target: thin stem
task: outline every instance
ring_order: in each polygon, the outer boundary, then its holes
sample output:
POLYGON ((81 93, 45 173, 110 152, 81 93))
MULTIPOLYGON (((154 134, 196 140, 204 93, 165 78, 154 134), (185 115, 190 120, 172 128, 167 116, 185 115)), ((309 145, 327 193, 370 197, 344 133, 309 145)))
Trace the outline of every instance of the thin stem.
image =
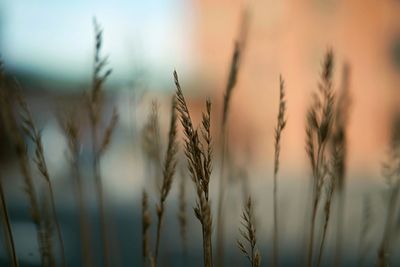
POLYGON ((5 228, 4 227, 6 237, 7 239, 7 246, 9 250, 11 258, 12 266, 17 267, 19 266, 17 258, 14 240, 9 216, 8 209, 6 203, 4 192, 2 184, 1 177, 0 178, 0 195, 1 205, 3 213, 3 220, 5 228))
POLYGON ((92 122, 92 142, 93 160, 92 165, 95 184, 97 196, 99 207, 99 212, 100 228, 102 243, 104 266, 108 267, 109 265, 108 243, 107 226, 106 228, 105 214, 104 195, 101 177, 100 171, 99 160, 99 154, 97 151, 97 124, 94 122, 92 122))

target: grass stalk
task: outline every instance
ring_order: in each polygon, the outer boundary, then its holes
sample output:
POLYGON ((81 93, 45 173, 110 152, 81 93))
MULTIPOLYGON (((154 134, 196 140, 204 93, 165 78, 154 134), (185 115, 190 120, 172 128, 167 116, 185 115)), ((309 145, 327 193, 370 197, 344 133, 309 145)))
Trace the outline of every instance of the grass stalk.
POLYGON ((71 112, 70 115, 64 119, 60 118, 59 122, 65 136, 67 140, 69 155, 68 160, 70 165, 71 171, 71 175, 75 178, 74 182, 76 194, 78 199, 79 221, 80 232, 81 246, 81 252, 82 262, 85 266, 90 267, 94 266, 93 261, 92 255, 90 247, 90 229, 89 227, 87 213, 85 209, 85 203, 83 183, 81 175, 80 164, 79 165, 80 158, 79 154, 80 144, 80 131, 79 126, 77 122, 77 117, 71 112))
POLYGON ((211 128, 211 101, 207 98, 206 105, 206 111, 202 116, 202 122, 200 132, 194 128, 192 121, 178 78, 177 72, 174 70, 174 77, 176 88, 177 110, 180 116, 180 120, 183 127, 185 138, 185 154, 187 158, 189 172, 194 183, 197 196, 196 205, 194 208, 195 216, 200 222, 202 227, 203 245, 203 249, 204 267, 213 267, 212 247, 212 243, 211 239, 212 235, 212 223, 211 206, 209 196, 209 185, 212 167, 211 163, 212 149, 211 128), (200 134, 202 136, 202 140, 200 139, 200 134))
POLYGON ((22 126, 25 133, 35 145, 35 151, 34 162, 43 178, 47 186, 48 191, 49 195, 50 207, 52 214, 53 219, 56 226, 56 232, 60 246, 60 251, 62 266, 66 267, 67 263, 65 255, 65 251, 64 244, 62 236, 61 227, 58 218, 56 208, 53 188, 45 159, 41 133, 37 129, 35 125, 30 111, 26 102, 24 98, 20 95, 18 99, 20 110, 20 114, 23 122, 22 126))
POLYGON ((334 101, 334 95, 332 91, 333 54, 332 51, 328 51, 325 57, 321 77, 321 82, 319 83, 318 94, 314 94, 312 106, 310 106, 307 114, 306 137, 306 149, 312 170, 312 197, 311 216, 310 229, 308 243, 307 263, 306 266, 311 267, 313 259, 314 235, 317 211, 322 189, 327 171, 326 153, 325 150, 330 137, 333 119, 334 101))
POLYGON ((6 239, 6 245, 10 255, 10 261, 12 265, 12 266, 17 267, 19 266, 15 245, 9 214, 6 202, 6 200, 2 183, 2 178, 0 175, 0 202, 2 213, 3 222, 5 235, 6 239))
POLYGON ((160 243, 162 222, 165 211, 165 202, 170 191, 172 185, 173 179, 176 169, 177 162, 176 157, 177 152, 178 148, 177 143, 177 134, 176 123, 177 119, 176 110, 176 101, 173 97, 172 104, 169 135, 168 140, 168 145, 165 160, 163 172, 163 178, 161 190, 159 203, 157 206, 157 215, 158 219, 157 226, 156 242, 155 257, 155 266, 157 267, 160 243))
POLYGON ((241 222, 243 229, 238 229, 242 237, 248 244, 249 249, 247 249, 245 244, 241 241, 237 239, 237 244, 240 250, 243 254, 249 261, 251 263, 251 267, 260 267, 261 263, 261 256, 257 247, 256 228, 255 229, 254 215, 253 206, 251 198, 249 197, 244 208, 242 216, 242 222, 241 222))
POLYGON ((272 258, 273 266, 276 267, 279 265, 278 258, 279 260, 279 247, 278 240, 279 242, 278 217, 278 198, 277 200, 278 186, 277 179, 279 167, 279 160, 281 144, 280 144, 282 132, 286 125, 286 120, 285 116, 286 106, 285 93, 284 89, 285 87, 283 78, 280 75, 280 83, 279 108, 277 120, 277 125, 275 129, 275 151, 274 162, 273 185, 273 216, 274 220, 273 239, 273 254, 272 258))

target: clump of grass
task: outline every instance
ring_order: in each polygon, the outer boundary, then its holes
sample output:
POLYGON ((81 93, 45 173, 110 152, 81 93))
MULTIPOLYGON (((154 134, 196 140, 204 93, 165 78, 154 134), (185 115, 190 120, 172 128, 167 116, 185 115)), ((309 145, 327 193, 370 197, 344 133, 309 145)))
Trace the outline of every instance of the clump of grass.
POLYGON ((165 212, 165 202, 170 191, 172 185, 173 179, 176 169, 177 162, 176 157, 177 152, 178 148, 177 143, 177 134, 176 123, 177 119, 176 110, 176 101, 173 97, 172 104, 169 135, 168 138, 168 145, 164 164, 162 185, 160 194, 160 198, 159 202, 157 206, 157 215, 158 219, 157 226, 156 245, 155 254, 155 266, 157 266, 158 260, 160 242, 162 222, 163 222, 163 216, 165 212))
POLYGON ((200 221, 202 228, 204 266, 209 267, 213 266, 212 253, 212 244, 211 240, 212 230, 212 223, 211 206, 209 196, 209 185, 212 166, 211 167, 212 144, 210 127, 211 123, 211 104, 210 100, 206 100, 206 112, 202 115, 201 135, 203 138, 202 142, 200 139, 198 130, 194 128, 186 102, 178 78, 177 72, 174 70, 174 77, 176 88, 177 109, 180 116, 180 120, 184 130, 185 140, 185 154, 187 158, 189 172, 194 183, 197 197, 196 204, 194 210, 196 218, 200 221))
POLYGON ((100 160, 106 150, 110 144, 112 135, 116 126, 118 119, 118 115, 115 108, 113 112, 111 119, 106 128, 101 139, 100 138, 99 125, 103 118, 104 99, 104 94, 103 89, 104 83, 111 73, 113 71, 105 66, 108 64, 108 57, 103 57, 101 54, 103 32, 100 26, 94 18, 95 46, 94 63, 92 87, 88 95, 87 100, 91 133, 93 159, 92 166, 99 209, 100 224, 104 265, 108 267, 110 263, 108 243, 109 245, 105 209, 104 193, 100 169, 100 160))
POLYGON ((81 175, 80 163, 80 149, 81 145, 80 138, 80 128, 76 114, 74 112, 70 112, 67 116, 59 117, 59 123, 67 141, 69 155, 67 156, 69 162, 72 176, 75 177, 74 185, 78 200, 79 217, 79 221, 82 257, 83 262, 85 266, 89 267, 93 266, 92 257, 90 247, 90 230, 88 223, 87 213, 85 209, 85 203, 83 183, 81 175))
POLYGON ((333 66, 334 60, 333 53, 330 49, 326 55, 323 63, 323 67, 321 75, 321 80, 318 86, 318 93, 315 93, 313 97, 313 102, 307 113, 306 138, 306 149, 312 170, 312 200, 311 213, 310 234, 308 242, 308 247, 307 266, 312 267, 315 224, 318 205, 320 201, 322 189, 327 172, 326 148, 331 134, 334 112, 334 94, 332 88, 332 80, 333 66))
POLYGON ((65 254, 64 244, 61 232, 61 229, 58 218, 55 205, 54 192, 47 166, 45 159, 41 133, 37 129, 35 125, 30 111, 26 102, 21 94, 18 98, 18 102, 20 109, 20 114, 22 121, 22 127, 24 132, 30 139, 35 145, 34 162, 45 182, 48 190, 50 203, 50 207, 52 212, 52 216, 56 227, 56 231, 58 239, 60 246, 60 251, 62 263, 64 267, 67 265, 65 254))
MULTIPOLYGON (((347 135, 346 128, 348 117, 348 110, 350 102, 348 91, 349 67, 345 65, 343 73, 343 81, 341 93, 338 98, 335 108, 335 114, 332 127, 332 131, 330 143, 331 143, 331 163, 328 167, 328 171, 326 189, 326 195, 324 207, 324 220, 322 236, 318 255, 317 266, 320 266, 322 258, 329 221, 330 217, 332 202, 334 195, 337 194, 339 202, 339 212, 338 216, 340 216, 342 221, 344 207, 342 201, 343 203, 346 169, 347 147, 347 135)), ((335 260, 336 262, 340 262, 340 245, 339 245, 337 253, 339 254, 335 260)), ((341 229, 338 229, 338 235, 341 234, 341 229)), ((339 235, 336 240, 340 240, 339 235)))
POLYGON ((273 185, 273 199, 274 219, 273 242, 273 256, 272 258, 273 266, 278 266, 279 250, 278 239, 279 241, 278 232, 279 234, 278 227, 279 223, 278 222, 278 212, 277 189, 278 191, 277 179, 279 167, 279 160, 281 144, 280 144, 282 132, 286 125, 286 118, 285 114, 286 110, 285 87, 284 81, 281 75, 280 77, 279 104, 279 109, 277 119, 277 125, 275 129, 275 144, 274 148, 275 153, 274 162, 273 185))
POLYGON ((242 218, 243 221, 241 223, 244 229, 239 229, 240 233, 242 237, 248 244, 249 249, 247 249, 245 244, 241 241, 237 239, 237 243, 240 250, 249 261, 252 267, 259 267, 261 264, 261 256, 259 251, 257 247, 256 232, 253 210, 253 206, 251 198, 249 197, 246 203, 245 207, 243 211, 242 218))
POLYGON ((142 250, 143 262, 143 266, 147 266, 147 262, 150 258, 149 245, 149 239, 150 241, 149 235, 149 231, 151 223, 151 217, 148 206, 148 197, 147 193, 144 189, 142 195, 142 250))

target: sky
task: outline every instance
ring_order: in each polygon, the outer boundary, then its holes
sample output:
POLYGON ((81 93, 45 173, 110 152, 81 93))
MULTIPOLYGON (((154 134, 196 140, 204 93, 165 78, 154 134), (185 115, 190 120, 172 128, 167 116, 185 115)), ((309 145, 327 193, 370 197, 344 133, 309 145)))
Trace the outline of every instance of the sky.
POLYGON ((179 67, 190 71, 191 49, 190 43, 192 31, 191 19, 194 14, 187 1, 181 0, 119 0, 113 1, 97 0, 77 1, 79 0, 61 1, 39 0, 35 1, 25 0, 0 0, 0 53, 8 68, 26 71, 44 72, 50 75, 76 78, 80 79, 90 77, 94 44, 93 27, 92 21, 95 16, 104 30, 104 55, 110 55, 110 64, 114 72, 113 78, 121 80, 132 78, 132 73, 140 71, 150 76, 164 72, 169 75, 173 68, 179 67))

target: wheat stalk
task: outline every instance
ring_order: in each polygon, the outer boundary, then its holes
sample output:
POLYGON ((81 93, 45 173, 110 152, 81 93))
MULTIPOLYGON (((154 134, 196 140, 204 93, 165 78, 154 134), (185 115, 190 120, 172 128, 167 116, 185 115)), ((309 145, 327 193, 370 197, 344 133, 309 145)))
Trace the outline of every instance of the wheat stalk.
POLYGON ((212 144, 210 127, 211 123, 211 103, 208 98, 206 102, 206 111, 202 117, 201 134, 203 138, 203 142, 200 141, 198 130, 194 129, 191 117, 184 97, 181 88, 176 70, 174 73, 174 77, 176 88, 177 109, 180 116, 180 120, 183 127, 185 138, 185 153, 188 163, 188 168, 195 186, 197 196, 196 205, 194 208, 195 215, 202 225, 203 245, 204 267, 213 267, 212 254, 212 244, 211 240, 212 228, 212 223, 211 206, 209 198, 209 184, 212 168, 211 164, 212 144))
MULTIPOLYGON (((10 255, 12 266, 17 267, 19 266, 18 260, 17 258, 16 251, 12 229, 7 206, 6 201, 5 195, 2 183, 2 178, 0 173, 0 198, 2 214, 3 221, 6 240, 7 240, 6 245, 10 255)), ((2 118, 4 122, 7 120, 6 99, 3 91, 6 91, 4 84, 5 77, 2 60, 0 58, 0 103, 2 107, 0 110, 3 115, 2 118)))
POLYGON ((19 266, 18 259, 16 253, 15 243, 14 241, 11 224, 9 216, 9 214, 7 206, 3 187, 2 182, 2 178, 0 174, 0 202, 4 227, 4 231, 5 233, 7 250, 9 251, 12 266, 17 267, 19 266))
POLYGON ((340 266, 341 262, 341 248, 343 232, 343 224, 345 204, 345 185, 346 167, 345 163, 347 158, 347 136, 346 129, 351 101, 349 93, 350 81, 350 67, 348 64, 344 64, 342 78, 341 91, 338 97, 336 110, 335 123, 335 133, 333 138, 335 143, 339 143, 341 147, 340 152, 341 154, 339 164, 337 170, 337 188, 336 192, 337 198, 337 227, 336 248, 336 252, 334 266, 340 266))
POLYGON ((68 159, 70 166, 71 170, 71 174, 75 177, 75 188, 78 199, 79 217, 80 234, 81 240, 82 258, 84 262, 84 265, 89 267, 93 266, 91 251, 90 246, 90 228, 89 228, 87 215, 85 209, 85 205, 84 192, 79 162, 80 158, 79 154, 81 145, 80 140, 80 127, 77 121, 77 117, 75 113, 71 112, 63 118, 59 117, 59 123, 66 139, 68 147, 69 152, 68 159))
POLYGON ((282 132, 286 125, 286 118, 285 114, 286 110, 285 87, 284 81, 281 75, 280 77, 280 81, 279 107, 277 119, 277 124, 275 130, 275 150, 274 163, 273 184, 274 182, 273 189, 273 196, 274 218, 273 243, 273 255, 272 259, 273 265, 275 267, 279 265, 278 261, 279 257, 279 249, 278 240, 279 240, 278 233, 279 235, 278 226, 278 210, 277 189, 278 191, 277 179, 279 167, 279 160, 281 144, 280 144, 282 132))
POLYGON ((63 266, 66 267, 67 263, 66 261, 65 254, 64 244, 61 232, 61 228, 59 222, 56 210, 55 203, 54 192, 47 166, 45 159, 41 133, 37 129, 34 123, 31 113, 25 100, 21 94, 18 98, 18 102, 20 109, 20 114, 22 121, 22 127, 24 132, 31 140, 35 145, 34 162, 45 181, 47 185, 48 193, 49 191, 50 206, 52 213, 53 219, 55 223, 58 240, 60 244, 60 251, 62 263, 63 266))
POLYGON ((257 247, 256 230, 254 221, 253 206, 251 198, 249 197, 244 208, 242 216, 242 222, 241 222, 243 229, 238 229, 243 239, 247 242, 250 249, 246 249, 246 245, 242 241, 238 240, 237 241, 238 246, 240 250, 249 261, 252 267, 259 267, 261 264, 261 256, 257 247))
POLYGON ((88 95, 88 99, 87 100, 91 130, 92 146, 93 159, 92 166, 96 190, 97 198, 99 206, 99 211, 102 246, 104 260, 104 264, 106 267, 110 265, 109 251, 108 244, 109 244, 106 217, 106 210, 104 196, 104 192, 100 170, 100 159, 109 146, 113 132, 114 132, 118 119, 118 115, 116 109, 114 108, 111 120, 105 130, 102 139, 99 139, 99 123, 101 122, 103 113, 103 86, 105 81, 111 73, 111 69, 106 68, 108 61, 108 57, 104 57, 101 55, 103 32, 100 26, 94 18, 95 46, 94 63, 92 83, 92 87, 88 95))
POLYGON ((325 150, 329 140, 332 126, 334 105, 334 94, 332 90, 333 55, 333 51, 328 51, 323 62, 323 67, 321 75, 321 81, 318 87, 318 95, 316 92, 313 97, 313 102, 307 113, 306 138, 306 149, 312 170, 312 199, 310 233, 308 244, 307 266, 312 267, 314 237, 314 233, 317 209, 320 199, 322 189, 327 170, 326 156, 325 150))
MULTIPOLYGON (((23 177, 24 189, 29 201, 30 215, 35 226, 41 259, 42 265, 47 266, 49 252, 49 244, 45 241, 43 226, 43 218, 40 211, 39 204, 32 177, 26 143, 20 132, 16 117, 13 111, 12 104, 13 101, 10 93, 5 91, 5 87, 4 90, 0 90, 0 98, 3 109, 2 111, 3 119, 6 129, 10 134, 17 156, 20 170, 23 177)), ((18 91, 19 89, 19 85, 14 79, 14 85, 18 91)))
POLYGON ((239 35, 235 43, 230 65, 230 67, 224 95, 222 112, 221 133, 221 145, 220 149, 221 155, 221 159, 219 183, 218 203, 217 210, 217 266, 224 266, 224 227, 223 204, 225 193, 225 176, 224 172, 227 149, 227 125, 231 99, 235 86, 236 88, 238 74, 247 39, 248 25, 250 16, 249 7, 247 6, 242 12, 241 17, 239 35))
POLYGON ((157 226, 156 245, 155 254, 155 266, 157 266, 158 262, 159 248, 160 244, 161 228, 163 220, 163 216, 165 212, 165 202, 171 188, 174 174, 175 174, 177 162, 176 157, 177 151, 178 149, 176 137, 177 133, 176 126, 177 117, 176 112, 176 101, 173 97, 172 104, 169 135, 168 140, 168 145, 165 160, 163 172, 163 178, 161 190, 159 203, 156 208, 157 208, 157 215, 158 219, 157 226))

